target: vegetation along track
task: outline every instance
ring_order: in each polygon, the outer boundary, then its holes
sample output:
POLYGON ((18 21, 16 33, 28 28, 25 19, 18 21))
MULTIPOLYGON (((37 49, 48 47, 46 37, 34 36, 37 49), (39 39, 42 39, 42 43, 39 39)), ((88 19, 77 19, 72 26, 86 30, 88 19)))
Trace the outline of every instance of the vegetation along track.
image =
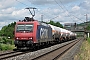
POLYGON ((0 54, 0 60, 2 60, 13 57, 20 55, 27 53, 28 52, 22 52, 16 51, 13 51, 9 52, 0 54))
POLYGON ((32 59, 33 60, 56 60, 57 59, 67 51, 72 47, 78 42, 81 40, 79 39, 78 39, 74 41, 59 48, 54 50, 42 55, 32 59))

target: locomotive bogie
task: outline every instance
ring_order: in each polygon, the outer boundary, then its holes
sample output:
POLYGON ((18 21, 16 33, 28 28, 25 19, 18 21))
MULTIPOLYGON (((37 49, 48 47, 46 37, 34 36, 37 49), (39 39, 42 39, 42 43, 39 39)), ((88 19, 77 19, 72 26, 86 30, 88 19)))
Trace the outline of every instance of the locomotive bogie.
POLYGON ((15 40, 14 42, 15 46, 21 46, 22 47, 27 46, 27 47, 31 45, 32 43, 33 45, 33 41, 31 40, 15 40))

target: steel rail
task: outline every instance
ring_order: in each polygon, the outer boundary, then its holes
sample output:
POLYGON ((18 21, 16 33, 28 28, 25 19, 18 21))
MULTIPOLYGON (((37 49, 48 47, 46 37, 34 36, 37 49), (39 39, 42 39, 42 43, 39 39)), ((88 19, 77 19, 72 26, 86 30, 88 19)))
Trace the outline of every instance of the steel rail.
POLYGON ((66 51, 69 50, 72 46, 74 46, 79 40, 76 40, 69 43, 70 43, 60 47, 61 48, 55 49, 56 50, 51 51, 44 54, 43 55, 31 59, 31 60, 53 60, 59 57, 60 55, 64 54, 66 51), (70 44, 73 44, 71 46, 69 46, 70 44), (58 54, 55 54, 56 51, 58 54), (67 47, 68 45, 69 47, 67 47), (63 50, 64 48, 65 50, 63 50), (66 47, 67 47, 67 48, 66 47), (65 48, 66 48, 66 49, 65 48), (58 52, 57 51, 58 51, 58 52), (60 52, 60 53, 59 53, 60 52), (48 58, 47 58, 48 57, 48 58))

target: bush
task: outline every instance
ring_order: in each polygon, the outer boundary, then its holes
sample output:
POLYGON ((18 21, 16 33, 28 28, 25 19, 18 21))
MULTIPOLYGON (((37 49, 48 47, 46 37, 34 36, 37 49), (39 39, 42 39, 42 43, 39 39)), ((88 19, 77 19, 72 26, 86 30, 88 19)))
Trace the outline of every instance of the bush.
POLYGON ((6 38, 3 37, 2 40, 5 45, 7 42, 6 38))
POLYGON ((8 39, 7 40, 7 44, 15 45, 14 44, 14 40, 8 39))
POLYGON ((10 39, 8 39, 5 37, 1 37, 0 40, 0 50, 10 50, 14 49, 15 45, 14 47, 14 40, 10 39))
POLYGON ((7 44, 15 45, 14 44, 14 40, 5 38, 4 36, 0 41, 0 43, 7 44))
POLYGON ((0 44, 0 50, 3 50, 1 51, 6 50, 12 50, 16 47, 14 45, 6 44, 0 44))

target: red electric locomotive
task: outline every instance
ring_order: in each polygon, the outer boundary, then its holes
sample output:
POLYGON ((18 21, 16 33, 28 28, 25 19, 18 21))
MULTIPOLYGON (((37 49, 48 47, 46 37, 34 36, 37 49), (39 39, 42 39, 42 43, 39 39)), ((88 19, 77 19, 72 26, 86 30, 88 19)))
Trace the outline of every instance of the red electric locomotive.
POLYGON ((15 46, 18 48, 25 48, 23 47, 28 48, 32 48, 32 46, 34 46, 39 45, 43 43, 44 44, 49 42, 52 41, 52 29, 46 24, 41 23, 31 18, 27 17, 24 17, 26 18, 22 21, 16 22, 15 31, 15 46))

